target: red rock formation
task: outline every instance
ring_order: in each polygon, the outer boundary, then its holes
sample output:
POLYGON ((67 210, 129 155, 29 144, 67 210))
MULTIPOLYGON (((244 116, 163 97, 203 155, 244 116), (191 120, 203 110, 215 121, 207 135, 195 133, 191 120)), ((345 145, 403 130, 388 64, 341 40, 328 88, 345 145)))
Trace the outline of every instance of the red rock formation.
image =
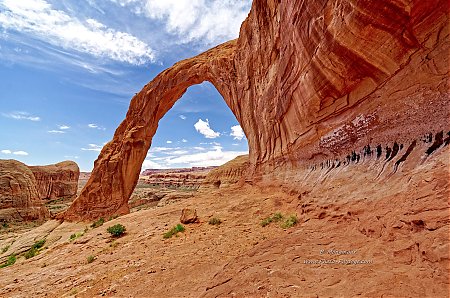
POLYGON ((80 174, 78 165, 72 161, 65 161, 56 164, 43 166, 31 166, 29 167, 33 173, 36 179, 38 192, 41 199, 56 199, 64 197, 67 198, 73 198, 77 195, 78 181, 80 174))
POLYGON ((243 128, 249 143, 249 175, 255 179, 283 183, 308 161, 321 161, 331 158, 340 158, 352 150, 368 145, 387 144, 399 140, 413 139, 427 132, 450 128, 449 96, 447 83, 449 42, 448 37, 448 2, 444 0, 414 1, 405 2, 388 0, 372 1, 343 0, 293 1, 255 0, 248 18, 242 25, 239 40, 225 43, 193 58, 181 61, 157 76, 132 99, 126 118, 116 131, 113 140, 104 147, 97 160, 91 177, 81 194, 64 216, 68 220, 90 219, 110 214, 129 212, 127 201, 137 182, 141 165, 150 146, 159 121, 164 115, 191 85, 209 81, 217 88, 243 128))
POLYGON ((249 165, 248 155, 243 155, 237 157, 221 166, 209 172, 201 186, 200 190, 208 190, 211 188, 221 188, 230 186, 240 182, 244 178, 249 165))
POLYGON ((35 220, 47 218, 50 215, 47 209, 41 202, 36 186, 36 181, 30 169, 24 164, 15 160, 0 160, 0 221, 25 220, 35 220))

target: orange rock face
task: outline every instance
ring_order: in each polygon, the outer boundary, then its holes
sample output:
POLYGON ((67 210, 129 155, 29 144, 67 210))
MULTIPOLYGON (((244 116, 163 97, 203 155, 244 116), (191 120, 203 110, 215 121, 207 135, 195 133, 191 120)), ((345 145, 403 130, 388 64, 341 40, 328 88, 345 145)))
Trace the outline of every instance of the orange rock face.
POLYGON ((132 99, 126 118, 116 130, 113 140, 104 147, 97 160, 91 177, 80 195, 64 215, 68 220, 91 219, 106 215, 129 213, 127 202, 138 180, 140 168, 158 126, 158 122, 191 85, 209 81, 217 88, 243 128, 249 143, 249 168, 246 175, 255 181, 294 185, 288 181, 300 167, 329 160, 344 160, 352 150, 362 152, 364 146, 389 146, 394 149, 393 143, 411 141, 427 133, 449 130, 448 59, 449 46, 448 31, 448 2, 443 0, 416 1, 363 1, 345 0, 293 1, 255 0, 248 18, 242 25, 239 39, 225 43, 193 58, 181 61, 160 74, 132 99))
POLYGON ((68 198, 72 198, 76 196, 78 185, 78 181, 80 174, 78 165, 72 161, 65 161, 53 165, 39 166, 31 166, 29 167, 33 173, 36 179, 38 192, 41 199, 56 199, 65 197, 68 198))
POLYGON ((47 209, 41 202, 36 186, 36 181, 30 169, 24 164, 15 160, 0 160, 0 221, 27 220, 37 220, 46 218, 50 215, 47 209))

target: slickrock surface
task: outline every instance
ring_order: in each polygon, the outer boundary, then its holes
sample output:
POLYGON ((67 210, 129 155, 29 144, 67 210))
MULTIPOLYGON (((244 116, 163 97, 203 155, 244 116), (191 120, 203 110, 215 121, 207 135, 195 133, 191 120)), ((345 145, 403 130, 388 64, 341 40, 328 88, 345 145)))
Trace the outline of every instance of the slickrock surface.
POLYGON ((73 198, 76 196, 78 187, 78 181, 80 174, 79 166, 74 161, 65 161, 56 164, 43 166, 29 166, 36 179, 38 192, 41 199, 73 198))
POLYGON ((24 164, 15 160, 0 160, 0 221, 7 222, 14 220, 38 220, 46 218, 50 215, 47 209, 41 202, 36 186, 36 181, 34 176, 30 169, 24 164))
POLYGON ((200 188, 200 191, 207 191, 211 188, 222 188, 230 186, 244 181, 245 174, 248 169, 249 165, 248 155, 243 155, 237 157, 221 166, 209 172, 200 188))
POLYGON ((231 297, 431 297, 449 297, 449 180, 450 152, 448 146, 441 146, 430 154, 426 153, 433 143, 419 142, 405 161, 395 167, 396 159, 386 160, 385 156, 367 155, 343 165, 308 168, 297 172, 305 182, 296 191, 284 186, 268 188, 248 185, 211 190, 178 203, 132 213, 112 220, 95 229, 89 228, 84 235, 70 241, 70 235, 83 232, 91 223, 58 223, 53 221, 24 235, 0 235, 0 248, 15 242, 0 258, 4 258, 34 241, 45 238, 47 248, 28 261, 19 256, 16 264, 0 270, 0 296, 5 297, 231 297), (168 239, 163 239, 163 234, 179 223, 182 208, 196 209, 201 223, 185 225, 186 231, 168 239), (298 214, 298 225, 284 230, 276 221, 262 228, 261 221, 279 211, 285 215, 298 214), (126 227, 126 235, 114 241, 106 231, 108 227, 119 223, 126 227), (216 226, 207 224, 211 217, 219 218, 223 222, 216 226), (87 262, 89 256, 96 257, 92 263, 87 262))
POLYGON ((104 147, 97 160, 91 177, 81 194, 64 216, 67 220, 92 219, 107 214, 122 214, 130 212, 127 202, 139 177, 139 171, 157 128, 158 122, 191 85, 209 81, 217 88, 241 125, 248 139, 250 152, 248 178, 256 182, 265 181, 293 185, 285 177, 293 175, 306 162, 322 162, 328 159, 343 158, 352 150, 360 150, 367 145, 374 146, 399 142, 409 142, 429 132, 450 131, 450 103, 447 80, 449 43, 448 0, 418 1, 356 1, 344 0, 294 1, 254 0, 249 16, 242 25, 239 39, 222 44, 195 57, 180 62, 158 75, 132 99, 126 118, 117 129, 113 139, 104 147))

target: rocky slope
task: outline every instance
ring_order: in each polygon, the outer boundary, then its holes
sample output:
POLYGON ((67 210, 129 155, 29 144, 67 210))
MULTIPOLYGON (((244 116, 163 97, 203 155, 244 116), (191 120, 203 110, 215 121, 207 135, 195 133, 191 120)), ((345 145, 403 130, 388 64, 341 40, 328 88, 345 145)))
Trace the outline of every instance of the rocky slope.
POLYGON ((234 159, 215 169, 208 173, 200 188, 200 191, 207 191, 211 188, 222 188, 227 187, 244 182, 246 172, 249 166, 248 155, 243 155, 237 157, 234 159))
POLYGON ((31 170, 24 164, 15 160, 0 160, 0 222, 6 222, 18 220, 39 220, 47 218, 50 214, 40 199, 38 194, 36 180, 31 170))
POLYGON ((55 199, 67 197, 68 198, 73 198, 77 195, 78 181, 80 174, 78 165, 72 161, 66 161, 55 164, 43 166, 31 166, 29 167, 36 179, 38 192, 41 199, 55 199))
POLYGON ((415 148, 404 162, 395 169, 396 160, 374 154, 337 166, 323 164, 297 173, 304 182, 300 188, 251 186, 247 183, 239 187, 213 189, 177 203, 131 213, 110 221, 95 229, 89 227, 91 223, 74 223, 50 221, 44 225, 23 235, 14 234, 0 235, 0 248, 8 248, 0 256, 0 264, 11 254, 17 254, 17 263, 0 270, 0 297, 94 297, 98 296, 127 297, 389 297, 449 297, 449 279, 449 184, 450 150, 448 146, 442 146, 427 154, 433 144, 418 140, 415 148), (179 223, 181 212, 185 208, 196 209, 201 223, 185 225, 186 232, 165 240, 163 234, 179 223), (286 216, 297 214, 298 224, 290 228, 283 228, 275 221, 263 227, 261 222, 278 211, 286 216), (22 256, 35 242, 46 238, 45 246, 38 255, 27 260, 22 256), (117 239, 112 239, 105 229, 119 223, 125 225, 127 234, 117 239), (212 217, 220 219, 221 225, 207 224, 212 217), (71 241, 70 236, 77 233, 83 235, 71 241), (88 263, 89 255, 95 259, 88 263))
POLYGON ((104 147, 97 160, 91 177, 82 193, 63 217, 68 220, 91 219, 107 214, 123 214, 129 212, 127 202, 138 180, 140 168, 150 146, 159 121, 191 85, 209 81, 217 88, 243 128, 249 143, 249 163, 248 180, 295 186, 288 178, 308 163, 316 163, 337 159, 343 162, 351 151, 363 151, 365 147, 390 146, 394 143, 409 143, 427 133, 448 132, 450 128, 449 94, 447 85, 449 40, 448 35, 448 1, 442 0, 400 2, 389 0, 372 1, 324 0, 311 2, 295 1, 254 0, 250 14, 242 25, 239 39, 225 43, 195 57, 180 62, 158 75, 132 99, 126 118, 117 129, 113 139, 104 147))

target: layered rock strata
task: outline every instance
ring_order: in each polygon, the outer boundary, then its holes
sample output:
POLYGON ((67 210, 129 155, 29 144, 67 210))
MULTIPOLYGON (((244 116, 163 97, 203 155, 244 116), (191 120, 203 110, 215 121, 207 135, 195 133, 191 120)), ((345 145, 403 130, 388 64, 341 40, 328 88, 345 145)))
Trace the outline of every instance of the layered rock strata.
POLYGON ((78 182, 80 171, 78 165, 72 161, 66 161, 55 164, 43 166, 29 166, 36 180, 38 193, 41 199, 73 198, 77 195, 78 182))
POLYGON ((374 146, 410 142, 427 133, 435 134, 442 130, 449 131, 448 53, 449 49, 448 26, 448 1, 440 0, 399 2, 390 0, 370 1, 337 0, 295 1, 254 0, 250 14, 241 27, 239 39, 222 44, 193 58, 181 61, 157 76, 133 97, 126 117, 116 131, 113 140, 106 144, 95 163, 95 167, 91 177, 80 195, 64 215, 68 220, 91 219, 110 214, 129 213, 127 202, 138 180, 140 168, 158 126, 158 122, 191 85, 209 81, 217 88, 243 128, 249 143, 249 165, 246 176, 254 181, 294 185, 289 179, 300 169, 312 163, 318 163, 333 159, 345 159, 349 151, 360 150, 370 144, 374 146))
POLYGON ((0 221, 5 222, 19 220, 39 220, 49 217, 49 212, 40 199, 39 194, 37 190, 35 177, 30 169, 24 164, 15 160, 0 160, 0 221))

